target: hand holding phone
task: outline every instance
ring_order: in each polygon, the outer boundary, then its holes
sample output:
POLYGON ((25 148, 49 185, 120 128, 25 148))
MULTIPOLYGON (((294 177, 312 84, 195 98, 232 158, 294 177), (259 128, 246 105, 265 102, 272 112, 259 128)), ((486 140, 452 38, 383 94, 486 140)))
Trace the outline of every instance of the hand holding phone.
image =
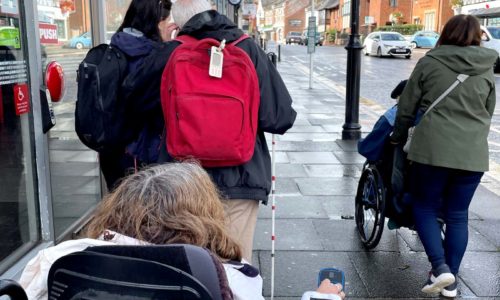
POLYGON ((320 270, 318 277, 318 286, 320 286, 321 282, 325 279, 329 279, 332 284, 341 284, 342 286, 342 291, 345 291, 345 279, 343 271, 333 268, 325 268, 320 270))

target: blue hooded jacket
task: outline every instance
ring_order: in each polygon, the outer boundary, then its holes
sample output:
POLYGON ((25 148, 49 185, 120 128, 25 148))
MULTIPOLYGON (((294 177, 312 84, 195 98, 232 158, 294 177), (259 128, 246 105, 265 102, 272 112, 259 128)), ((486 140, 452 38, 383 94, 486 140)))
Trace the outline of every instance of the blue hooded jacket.
MULTIPOLYGON (((133 73, 142 65, 143 59, 151 53, 160 43, 154 41, 144 36, 140 31, 130 28, 125 28, 124 31, 118 32, 113 35, 111 40, 111 44, 119 49, 127 55, 128 67, 127 73, 133 73)), ((161 136, 161 130, 164 124, 162 115, 159 114, 154 117, 144 119, 143 126, 137 139, 126 147, 126 153, 136 158, 142 163, 149 164, 157 161, 161 136)))

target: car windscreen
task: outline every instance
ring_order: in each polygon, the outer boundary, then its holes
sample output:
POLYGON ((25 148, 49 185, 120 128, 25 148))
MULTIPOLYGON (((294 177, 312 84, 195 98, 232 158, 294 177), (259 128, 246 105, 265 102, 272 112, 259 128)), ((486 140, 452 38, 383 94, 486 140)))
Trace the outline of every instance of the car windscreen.
POLYGON ((494 39, 500 39, 500 27, 487 27, 487 28, 491 34, 494 39))
POLYGON ((382 33, 381 36, 381 40, 388 41, 405 41, 404 37, 402 35, 396 34, 386 33, 382 33))
POLYGON ((301 34, 302 33, 296 32, 289 32, 289 36, 300 36, 301 34))

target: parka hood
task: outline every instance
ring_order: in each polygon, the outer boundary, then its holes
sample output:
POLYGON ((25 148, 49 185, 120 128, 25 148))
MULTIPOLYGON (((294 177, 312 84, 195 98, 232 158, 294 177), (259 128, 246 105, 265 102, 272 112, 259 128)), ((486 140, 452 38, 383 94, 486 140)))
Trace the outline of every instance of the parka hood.
POLYGON ((180 35, 189 35, 197 39, 210 38, 214 38, 220 41, 224 39, 229 43, 238 39, 243 33, 238 27, 225 16, 220 14, 214 10, 210 10, 198 14, 192 17, 183 27, 179 34, 180 35))
POLYGON ((118 32, 113 35, 111 40, 111 44, 116 46, 128 56, 130 57, 143 56, 149 54, 154 47, 154 42, 144 36, 138 36, 134 35, 124 32, 118 32))
POLYGON ((477 46, 469 46, 465 47, 450 45, 443 45, 429 51, 426 55, 439 61, 455 72, 472 76, 482 74, 492 68, 499 55, 496 51, 488 48, 477 46))

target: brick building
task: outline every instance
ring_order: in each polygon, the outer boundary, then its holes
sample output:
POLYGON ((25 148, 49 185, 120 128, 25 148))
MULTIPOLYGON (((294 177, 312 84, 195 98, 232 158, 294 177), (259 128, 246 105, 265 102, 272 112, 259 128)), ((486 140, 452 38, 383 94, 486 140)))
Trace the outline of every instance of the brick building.
MULTIPOLYGON (((412 2, 415 0, 371 0, 369 4, 369 16, 373 17, 374 25, 378 26, 391 25, 394 23, 404 24, 411 23, 412 7, 412 2)), ((418 0, 421 1, 427 1, 425 0, 418 0)))
POLYGON ((432 30, 437 32, 441 31, 444 25, 454 14, 450 4, 450 1, 446 0, 415 0, 413 6, 412 23, 416 24, 420 24, 424 25, 424 30, 432 30))
POLYGON ((307 26, 307 22, 306 17, 305 8, 309 6, 311 0, 295 0, 293 1, 286 1, 284 9, 284 30, 285 36, 291 31, 302 32, 307 26))

